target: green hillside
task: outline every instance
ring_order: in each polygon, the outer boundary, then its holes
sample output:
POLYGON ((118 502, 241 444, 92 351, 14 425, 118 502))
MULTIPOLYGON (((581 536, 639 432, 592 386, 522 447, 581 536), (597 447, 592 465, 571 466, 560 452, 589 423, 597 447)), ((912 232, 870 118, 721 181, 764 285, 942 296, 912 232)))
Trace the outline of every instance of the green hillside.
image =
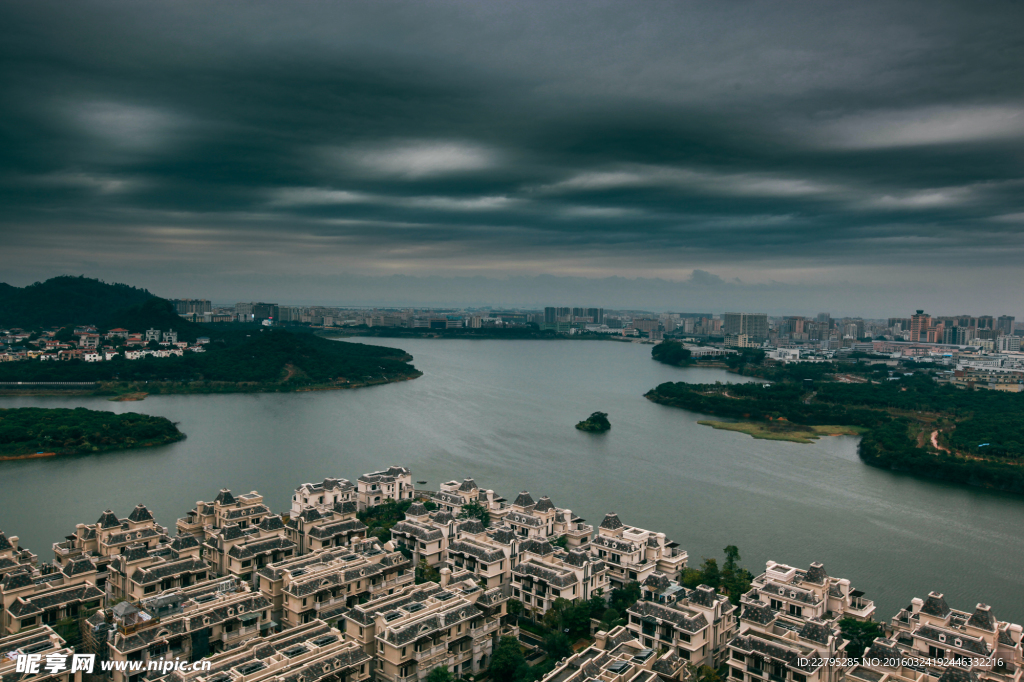
POLYGON ((35 328, 74 325, 97 324, 112 316, 116 311, 142 304, 155 297, 149 291, 124 284, 108 284, 99 280, 82 277, 61 276, 20 288, 0 283, 0 326, 6 327, 35 328))
MULTIPOLYGON (((308 333, 296 333, 275 329, 251 329, 216 335, 205 353, 186 352, 183 357, 147 358, 131 361, 123 359, 97 363, 75 361, 57 362, 17 362, 0 364, 0 381, 30 381, 34 382, 83 381, 128 383, 135 382, 176 382, 182 384, 201 382, 222 382, 236 385, 249 384, 269 390, 283 390, 320 385, 339 386, 401 380, 419 375, 405 352, 399 349, 327 340, 308 333)), ((202 392, 204 386, 191 386, 190 390, 202 392)), ((229 390, 231 387, 217 386, 216 391, 229 390)))

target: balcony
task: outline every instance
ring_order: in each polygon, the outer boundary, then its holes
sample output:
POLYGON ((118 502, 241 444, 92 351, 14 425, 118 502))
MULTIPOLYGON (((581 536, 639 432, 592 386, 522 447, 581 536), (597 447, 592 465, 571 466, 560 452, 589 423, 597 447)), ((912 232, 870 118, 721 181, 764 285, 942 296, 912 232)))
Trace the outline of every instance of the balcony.
POLYGON ((846 607, 844 615, 850 615, 859 618, 870 618, 874 613, 876 608, 874 602, 860 597, 854 597, 851 601, 850 605, 846 607))
POLYGON ((394 589, 414 582, 415 574, 411 572, 405 574, 370 586, 369 591, 373 594, 378 594, 387 590, 394 589))
POLYGON ((415 660, 420 661, 427 660, 442 654, 447 654, 447 643, 440 643, 429 648, 413 652, 413 656, 415 660))
POLYGON ((259 625, 253 625, 237 629, 230 632, 223 632, 221 636, 221 641, 225 643, 235 642, 248 636, 256 636, 259 632, 259 625))
POLYGON ((746 667, 747 672, 756 677, 763 678, 765 675, 764 670, 748 664, 746 667))
POLYGON ((498 629, 499 623, 496 619, 490 621, 486 621, 479 626, 470 628, 469 633, 474 638, 483 636, 498 629))
POLYGON ((328 600, 315 602, 314 607, 317 611, 328 608, 346 601, 347 597, 346 595, 339 595, 328 600))
POLYGON ((74 556, 82 555, 82 549, 74 546, 74 542, 70 540, 66 540, 62 542, 53 543, 53 549, 54 553, 62 558, 68 558, 74 556))

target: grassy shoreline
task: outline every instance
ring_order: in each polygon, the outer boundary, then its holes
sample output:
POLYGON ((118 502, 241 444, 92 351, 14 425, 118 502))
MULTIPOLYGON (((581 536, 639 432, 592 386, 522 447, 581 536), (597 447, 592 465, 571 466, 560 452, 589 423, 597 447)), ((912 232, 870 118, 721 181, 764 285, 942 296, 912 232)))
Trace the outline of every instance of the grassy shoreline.
POLYGON ((705 420, 699 420, 697 424, 709 426, 717 430, 724 430, 744 433, 756 439, 784 441, 806 444, 812 443, 824 436, 852 435, 857 436, 863 435, 867 430, 863 427, 840 425, 796 425, 785 422, 725 422, 705 420))

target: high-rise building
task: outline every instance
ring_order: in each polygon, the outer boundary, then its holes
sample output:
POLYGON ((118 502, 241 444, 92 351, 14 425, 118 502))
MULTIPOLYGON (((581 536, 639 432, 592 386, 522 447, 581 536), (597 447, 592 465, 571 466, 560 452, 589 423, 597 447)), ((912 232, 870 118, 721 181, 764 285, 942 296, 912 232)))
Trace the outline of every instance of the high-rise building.
POLYGON ((985 315, 977 317, 977 327, 980 329, 995 329, 995 318, 990 315, 985 315))
POLYGON ((768 321, 766 313, 725 313, 722 322, 722 330, 725 334, 734 336, 745 335, 749 340, 759 342, 768 338, 768 321))
POLYGON ((932 326, 931 317, 922 310, 917 310, 915 314, 911 317, 911 321, 910 330, 911 336, 910 340, 914 342, 927 341, 927 336, 928 328, 932 326))
POLYGON ((204 313, 212 312, 212 306, 210 300, 198 299, 172 299, 171 302, 174 306, 176 311, 179 315, 183 315, 191 313, 201 315, 204 313))
POLYGON ((1005 335, 1013 335, 1014 327, 1015 316, 1002 315, 997 319, 996 326, 997 331, 1005 335))
MULTIPOLYGON (((586 311, 585 316, 591 317, 593 324, 603 324, 604 320, 604 312, 603 308, 587 308, 586 311)), ((1011 330, 1012 328, 1012 322, 1013 318, 1010 318, 1011 322, 1011 330)))

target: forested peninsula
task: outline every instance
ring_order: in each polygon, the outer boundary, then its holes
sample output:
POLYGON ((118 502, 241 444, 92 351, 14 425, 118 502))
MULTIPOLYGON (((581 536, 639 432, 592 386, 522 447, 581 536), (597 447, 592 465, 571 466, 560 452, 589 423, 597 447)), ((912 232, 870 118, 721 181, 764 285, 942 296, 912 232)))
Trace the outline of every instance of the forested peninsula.
POLYGON ((823 427, 846 427, 864 433, 858 449, 862 460, 870 465, 923 477, 1024 494, 1024 394, 962 389, 938 383, 927 372, 899 373, 891 377, 885 368, 860 368, 862 382, 830 381, 821 364, 810 369, 800 364, 769 369, 773 384, 709 384, 663 383, 645 395, 652 402, 741 421, 732 428, 748 432, 747 424, 782 436, 795 431, 828 432, 823 427))
POLYGON ((131 413, 119 414, 82 408, 69 409, 59 408, 53 409, 26 407, 22 408, 0 409, 0 461, 62 455, 84 454, 158 446, 182 440, 186 436, 168 418, 131 413))

